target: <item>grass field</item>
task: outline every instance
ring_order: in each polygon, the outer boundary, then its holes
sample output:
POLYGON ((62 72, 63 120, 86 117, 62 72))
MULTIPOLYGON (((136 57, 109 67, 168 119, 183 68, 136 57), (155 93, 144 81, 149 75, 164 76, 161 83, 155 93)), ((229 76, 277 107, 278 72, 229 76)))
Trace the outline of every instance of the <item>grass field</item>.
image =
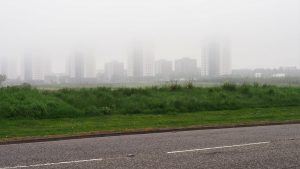
POLYGON ((300 87, 280 87, 264 85, 236 85, 227 83, 221 86, 203 88, 201 87, 195 87, 191 84, 181 85, 172 84, 167 86, 159 87, 137 88, 93 88, 75 89, 47 90, 40 90, 26 86, 0 88, 0 139, 7 138, 27 136, 40 136, 56 134, 66 134, 82 132, 99 131, 120 131, 128 129, 183 127, 197 125, 212 125, 231 124, 248 123, 265 121, 270 122, 275 122, 295 120, 300 120, 300 87))
POLYGON ((244 85, 238 86, 231 84, 224 84, 224 86, 203 88, 199 87, 193 87, 190 83, 185 86, 174 85, 162 87, 140 88, 95 88, 73 89, 63 89, 55 91, 39 90, 27 86, 19 87, 9 87, 0 89, 0 119, 23 118, 45 119, 54 118, 65 118, 90 117, 108 115, 125 114, 154 114, 177 113, 197 112, 223 110, 235 110, 249 108, 284 107, 291 106, 300 106, 300 87, 280 87, 272 86, 244 85))
POLYGON ((125 131, 129 129, 145 129, 181 127, 208 125, 240 124, 248 123, 248 124, 260 122, 280 122, 300 120, 300 107, 284 107, 280 108, 263 108, 249 109, 233 110, 221 111, 199 112, 179 114, 147 115, 114 115, 98 117, 63 118, 57 119, 40 119, 36 120, 32 119, 4 120, 0 120, 0 140, 17 137, 36 136, 58 135, 97 131, 125 131))

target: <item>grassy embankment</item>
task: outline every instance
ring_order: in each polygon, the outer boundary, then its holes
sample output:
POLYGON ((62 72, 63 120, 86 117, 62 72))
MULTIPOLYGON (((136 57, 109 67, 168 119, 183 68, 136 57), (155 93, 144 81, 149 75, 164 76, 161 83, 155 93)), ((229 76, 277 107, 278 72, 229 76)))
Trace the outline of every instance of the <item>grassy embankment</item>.
POLYGON ((0 139, 6 138, 28 136, 40 136, 52 134, 68 134, 72 133, 104 130, 108 131, 123 131, 129 129, 154 128, 177 127, 184 127, 198 125, 235 124, 260 122, 264 121, 273 122, 279 122, 293 120, 300 120, 300 88, 296 87, 284 87, 249 85, 245 85, 239 86, 228 84, 218 87, 204 88, 194 87, 190 84, 184 86, 172 85, 164 87, 140 88, 122 88, 118 89, 104 88, 82 89, 65 89, 54 91, 44 91, 35 89, 28 87, 9 87, 0 89, 0 139))

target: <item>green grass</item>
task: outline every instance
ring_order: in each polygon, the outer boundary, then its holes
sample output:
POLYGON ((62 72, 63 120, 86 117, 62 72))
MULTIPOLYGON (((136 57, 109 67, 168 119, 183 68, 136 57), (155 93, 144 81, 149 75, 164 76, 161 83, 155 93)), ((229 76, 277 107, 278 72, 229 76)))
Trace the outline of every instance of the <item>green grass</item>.
POLYGON ((283 87, 253 84, 254 85, 238 85, 227 83, 220 86, 208 87, 196 87, 190 83, 181 85, 171 84, 159 87, 135 88, 110 88, 104 87, 92 88, 49 90, 39 90, 30 86, 6 87, 0 88, 0 139, 6 138, 29 136, 41 136, 57 134, 69 134, 81 132, 102 131, 122 131, 128 129, 161 128, 170 127, 183 127, 197 125, 214 125, 248 123, 265 121, 270 122, 278 122, 294 120, 300 120, 300 87, 283 87))
POLYGON ((22 119, 26 118, 43 119, 68 118, 91 117, 96 117, 106 115, 150 114, 155 115, 171 113, 204 112, 202 111, 235 110, 249 108, 287 107, 290 106, 300 106, 300 87, 284 87, 253 85, 244 85, 224 84, 224 86, 203 88, 201 87, 195 87, 190 84, 181 86, 172 83, 171 85, 162 87, 136 88, 101 88, 63 89, 55 91, 48 91, 31 88, 27 86, 21 87, 14 87, 0 88, 0 119, 22 119))
POLYGON ((65 118, 53 119, 40 119, 36 120, 32 119, 4 119, 0 120, 0 140, 17 137, 34 136, 60 135, 63 134, 71 134, 83 132, 102 131, 124 131, 130 129, 165 128, 210 125, 238 124, 264 122, 281 122, 293 120, 300 120, 300 107, 284 107, 278 108, 265 108, 245 109, 237 110, 215 111, 209 111, 189 113, 161 114, 162 115, 145 114, 123 115, 113 115, 94 117, 65 118))

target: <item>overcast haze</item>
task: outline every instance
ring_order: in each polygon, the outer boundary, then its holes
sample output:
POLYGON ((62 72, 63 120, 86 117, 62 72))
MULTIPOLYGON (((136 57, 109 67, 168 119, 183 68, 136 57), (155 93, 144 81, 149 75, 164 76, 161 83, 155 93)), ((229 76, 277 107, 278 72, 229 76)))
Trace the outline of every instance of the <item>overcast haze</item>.
POLYGON ((183 57, 197 58, 200 66, 201 46, 207 36, 220 36, 230 38, 232 54, 232 64, 234 69, 241 68, 270 68, 282 66, 300 66, 300 0, 294 0, 0 0, 0 55, 19 60, 26 53, 34 53, 35 55, 53 58, 53 72, 65 72, 65 59, 76 50, 94 54, 97 58, 97 68, 102 69, 104 63, 113 60, 119 60, 126 63, 130 44, 137 39, 141 39, 153 42, 155 50, 155 59, 163 58, 172 60, 183 57))

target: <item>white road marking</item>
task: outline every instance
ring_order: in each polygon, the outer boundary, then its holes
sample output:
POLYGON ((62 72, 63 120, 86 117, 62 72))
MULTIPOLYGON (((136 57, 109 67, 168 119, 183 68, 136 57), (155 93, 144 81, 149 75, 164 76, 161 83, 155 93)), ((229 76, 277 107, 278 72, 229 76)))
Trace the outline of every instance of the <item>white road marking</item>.
POLYGON ((56 165, 68 164, 77 163, 92 162, 97 161, 101 161, 104 159, 100 158, 98 159, 90 159, 86 160, 70 161, 61 162, 53 163, 37 164, 32 165, 16 166, 12 167, 8 167, 0 168, 1 169, 15 169, 22 168, 37 167, 47 166, 56 165))
POLYGON ((213 147, 209 148, 195 149, 186 150, 178 151, 167 152, 167 154, 183 153, 188 152, 203 151, 217 149, 231 148, 236 147, 241 147, 255 145, 268 144, 271 142, 259 142, 255 143, 251 143, 245 144, 235 145, 227 146, 213 147))

